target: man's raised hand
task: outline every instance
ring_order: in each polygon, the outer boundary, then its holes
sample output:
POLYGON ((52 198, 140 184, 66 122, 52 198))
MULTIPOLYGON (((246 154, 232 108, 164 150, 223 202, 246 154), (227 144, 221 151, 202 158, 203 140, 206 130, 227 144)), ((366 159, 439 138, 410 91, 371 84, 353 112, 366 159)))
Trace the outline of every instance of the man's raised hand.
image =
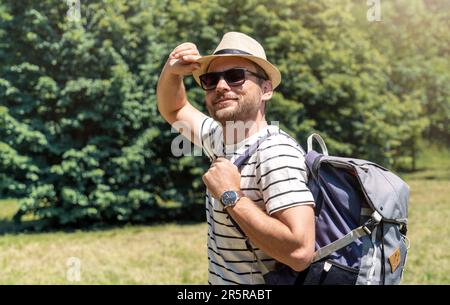
POLYGON ((177 46, 170 54, 165 68, 169 73, 181 76, 184 76, 192 74, 192 72, 201 67, 196 61, 201 57, 197 48, 195 44, 189 42, 185 42, 177 46))

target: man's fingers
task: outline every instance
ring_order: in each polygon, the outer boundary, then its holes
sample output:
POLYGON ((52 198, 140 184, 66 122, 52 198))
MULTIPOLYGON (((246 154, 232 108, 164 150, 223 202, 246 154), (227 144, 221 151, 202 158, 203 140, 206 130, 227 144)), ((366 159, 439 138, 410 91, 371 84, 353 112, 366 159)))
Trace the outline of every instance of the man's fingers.
POLYGON ((197 50, 198 53, 198 51, 196 45, 192 43, 183 43, 175 48, 172 52, 173 53, 178 53, 183 51, 192 50, 197 50))
POLYGON ((174 56, 179 58, 185 56, 189 55, 193 55, 200 56, 199 51, 195 49, 196 50, 189 49, 191 50, 185 50, 177 52, 174 53, 174 56))
POLYGON ((174 51, 178 51, 178 50, 190 48, 193 49, 191 48, 196 48, 196 45, 194 43, 190 42, 187 42, 183 43, 177 46, 174 50, 174 51))
POLYGON ((199 53, 195 44, 188 42, 179 45, 170 53, 169 57, 172 67, 175 67, 180 75, 189 75, 195 70, 200 68, 200 65, 196 61, 201 57, 199 53))
POLYGON ((221 162, 228 161, 226 158, 222 157, 219 157, 215 159, 214 162, 221 162))
POLYGON ((192 62, 197 60, 202 57, 200 55, 197 51, 193 51, 191 50, 189 51, 184 51, 179 53, 175 53, 171 56, 176 59, 180 59, 184 61, 187 61, 192 62))
POLYGON ((200 57, 201 59, 201 56, 195 55, 186 55, 182 57, 182 60, 189 62, 194 62, 198 60, 200 57))
POLYGON ((184 57, 182 56, 193 55, 199 55, 198 51, 194 50, 185 50, 178 52, 174 52, 171 54, 173 57, 178 59, 184 57))

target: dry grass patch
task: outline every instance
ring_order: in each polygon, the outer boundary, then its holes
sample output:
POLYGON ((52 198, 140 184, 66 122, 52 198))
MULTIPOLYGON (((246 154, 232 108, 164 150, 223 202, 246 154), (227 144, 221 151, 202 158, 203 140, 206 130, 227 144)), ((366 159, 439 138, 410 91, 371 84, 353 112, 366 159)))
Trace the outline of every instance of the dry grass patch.
POLYGON ((205 284, 207 275, 206 242, 206 227, 203 223, 195 225, 166 225, 151 227, 140 226, 92 232, 58 233, 7 235, 0 238, 0 284, 7 284, 114 284, 205 284), (78 258, 81 264, 81 282, 70 282, 67 278, 68 266, 66 265, 70 257, 78 258))

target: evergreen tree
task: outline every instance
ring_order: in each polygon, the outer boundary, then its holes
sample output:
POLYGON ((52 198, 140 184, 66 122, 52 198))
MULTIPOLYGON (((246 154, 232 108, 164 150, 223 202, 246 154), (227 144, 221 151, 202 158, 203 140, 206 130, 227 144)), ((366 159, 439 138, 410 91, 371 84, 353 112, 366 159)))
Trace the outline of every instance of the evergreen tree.
MULTIPOLYGON (((410 4, 411 24, 429 24, 435 35, 428 35, 402 20, 401 0, 388 4, 393 10, 383 8, 384 23, 369 24, 366 19, 367 6, 359 1, 255 0, 244 1, 226 0, 129 0, 82 1, 79 14, 63 0, 26 1, 3 0, 0 4, 0 196, 20 198, 21 207, 17 219, 29 214, 39 221, 37 229, 47 226, 78 226, 95 223, 146 222, 179 218, 204 219, 202 175, 208 164, 206 158, 189 155, 175 156, 171 148, 178 136, 161 117, 156 109, 155 90, 159 75, 170 51, 182 42, 191 41, 197 44, 201 54, 210 54, 226 31, 241 31, 259 40, 265 48, 268 58, 282 71, 282 83, 267 107, 267 121, 276 121, 303 144, 310 132, 317 131, 324 136, 332 153, 370 159, 388 166, 402 166, 414 159, 423 129, 441 139, 448 137, 449 100, 448 19, 437 1, 425 0, 426 13, 415 15, 417 7, 410 4)), ((195 106, 204 111, 204 93, 190 76, 185 81, 189 99, 195 106)))

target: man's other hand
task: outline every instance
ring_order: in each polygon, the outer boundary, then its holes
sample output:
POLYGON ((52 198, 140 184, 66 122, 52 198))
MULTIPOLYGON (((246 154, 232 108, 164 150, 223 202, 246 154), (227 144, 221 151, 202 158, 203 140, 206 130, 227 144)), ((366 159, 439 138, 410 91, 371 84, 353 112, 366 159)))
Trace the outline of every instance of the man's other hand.
POLYGON ((230 190, 236 191, 240 190, 240 181, 241 177, 237 167, 231 162, 225 158, 219 157, 212 163, 209 169, 203 176, 203 180, 208 189, 211 193, 214 198, 219 199, 223 192, 230 190))

